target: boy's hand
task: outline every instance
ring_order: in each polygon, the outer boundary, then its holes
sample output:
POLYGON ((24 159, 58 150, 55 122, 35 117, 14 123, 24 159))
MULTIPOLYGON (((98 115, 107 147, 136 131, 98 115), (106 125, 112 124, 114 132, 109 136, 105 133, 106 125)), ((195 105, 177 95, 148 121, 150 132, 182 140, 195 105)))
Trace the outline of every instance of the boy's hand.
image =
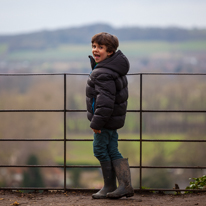
POLYGON ((101 130, 92 129, 95 134, 100 133, 101 133, 101 130))

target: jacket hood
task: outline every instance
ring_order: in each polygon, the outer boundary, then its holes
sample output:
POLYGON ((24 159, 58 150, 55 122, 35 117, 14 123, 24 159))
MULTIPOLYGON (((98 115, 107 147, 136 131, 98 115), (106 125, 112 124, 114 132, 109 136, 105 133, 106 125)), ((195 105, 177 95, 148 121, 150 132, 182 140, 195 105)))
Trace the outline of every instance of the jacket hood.
POLYGON ((96 68, 101 68, 102 67, 109 69, 116 72, 120 75, 123 76, 127 74, 129 70, 130 64, 129 66, 129 62, 126 56, 119 50, 115 53, 115 54, 108 58, 102 61, 96 65, 96 62, 92 56, 89 56, 92 69, 94 69, 95 67, 96 66, 96 68))

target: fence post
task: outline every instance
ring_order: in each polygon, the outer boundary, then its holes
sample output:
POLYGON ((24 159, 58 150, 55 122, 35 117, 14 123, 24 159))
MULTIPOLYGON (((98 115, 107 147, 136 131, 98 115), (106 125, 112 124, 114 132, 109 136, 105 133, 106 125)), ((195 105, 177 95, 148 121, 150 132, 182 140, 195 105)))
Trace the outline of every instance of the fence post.
POLYGON ((66 192, 66 74, 64 74, 64 192, 66 192))
POLYGON ((140 191, 142 188, 142 74, 140 74, 140 191))

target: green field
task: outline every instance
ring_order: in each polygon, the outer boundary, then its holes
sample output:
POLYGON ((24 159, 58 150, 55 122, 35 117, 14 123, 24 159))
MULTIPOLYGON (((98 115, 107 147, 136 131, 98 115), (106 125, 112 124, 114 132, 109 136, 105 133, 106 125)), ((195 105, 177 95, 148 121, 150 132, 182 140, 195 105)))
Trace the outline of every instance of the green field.
MULTIPOLYGON (((185 52, 206 52, 206 41, 194 41, 176 42, 154 41, 133 41, 131 42, 120 42, 120 46, 119 49, 123 51, 129 57, 136 57, 149 56, 158 53, 162 53, 185 52)), ((56 48, 52 48, 48 49, 35 51, 33 50, 24 50, 12 52, 6 52, 6 45, 0 45, 0 54, 6 53, 5 56, 8 60, 28 60, 32 61, 37 60, 74 60, 87 59, 87 55, 91 54, 91 49, 90 44, 86 45, 76 45, 72 44, 70 45, 63 45, 56 48)))
MULTIPOLYGON (((99 163, 95 157, 93 156, 93 152, 92 141, 83 142, 83 141, 78 142, 76 141, 67 141, 67 164, 86 164, 99 165, 99 163)), ((158 142, 143 142, 142 148, 143 150, 143 164, 146 165, 156 156, 157 156, 161 153, 169 162, 173 160, 173 155, 180 145, 180 142, 166 142, 162 143, 158 142)), ((128 157, 132 165, 138 165, 140 157, 140 145, 139 141, 135 142, 131 141, 119 141, 119 149, 124 157, 128 157)), ((159 135, 143 135, 143 139, 183 139, 186 137, 182 134, 172 134, 166 135, 163 134, 159 135)), ((50 146, 54 154, 55 162, 63 163, 63 150, 61 154, 57 152, 62 149, 58 147, 56 143, 52 143, 50 146)), ((139 140, 139 134, 120 134, 120 139, 135 139, 139 140)), ((93 139, 92 135, 72 135, 71 139, 93 139)))
POLYGON ((156 53, 164 53, 183 52, 189 52, 206 51, 206 41, 198 41, 178 42, 174 42, 154 41, 145 41, 140 42, 139 41, 135 42, 125 42, 120 45, 120 49, 122 49, 127 56, 132 57, 141 56, 145 56, 152 55, 156 53))

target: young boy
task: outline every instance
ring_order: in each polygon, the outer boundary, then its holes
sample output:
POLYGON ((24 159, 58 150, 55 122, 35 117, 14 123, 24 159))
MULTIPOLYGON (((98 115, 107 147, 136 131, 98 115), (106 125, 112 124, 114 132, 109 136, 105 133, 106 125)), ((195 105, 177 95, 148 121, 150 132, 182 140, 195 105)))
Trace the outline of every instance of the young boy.
POLYGON ((119 49, 116 53, 119 42, 117 37, 107 33, 103 32, 97 34, 92 37, 92 51, 93 57, 89 55, 92 69, 87 82, 86 91, 87 115, 88 118, 91 122, 90 126, 94 133, 93 149, 94 155, 100 162, 104 180, 104 187, 98 192, 91 196, 96 199, 107 198, 120 198, 124 196, 129 197, 133 196, 134 192, 131 183, 130 167, 129 169, 128 159, 122 157, 121 153, 118 150, 118 136, 117 129, 123 127, 125 120, 128 95, 128 86, 126 75, 129 70, 129 61, 119 49), (119 183, 119 187, 116 186, 116 176, 119 183))

